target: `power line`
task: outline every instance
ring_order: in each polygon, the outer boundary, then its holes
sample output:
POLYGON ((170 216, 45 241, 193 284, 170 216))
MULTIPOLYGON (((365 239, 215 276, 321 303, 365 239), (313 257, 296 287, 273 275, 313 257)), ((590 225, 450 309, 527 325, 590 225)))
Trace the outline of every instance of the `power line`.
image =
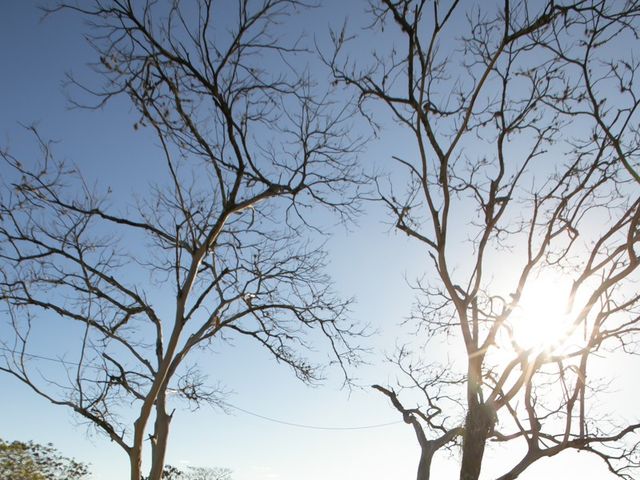
POLYGON ((226 402, 222 402, 227 406, 246 414, 268 421, 275 423, 301 428, 320 430, 340 431, 347 430, 357 430, 378 428, 403 423, 403 421, 397 421, 385 423, 360 426, 351 426, 347 427, 343 426, 322 426, 303 424, 291 422, 261 415, 251 411, 246 410, 226 402))
MULTIPOLYGON (((220 402, 224 406, 254 417, 274 423, 300 428, 316 430, 335 431, 361 430, 379 428, 403 423, 403 421, 396 421, 384 423, 356 426, 328 426, 312 425, 293 422, 275 418, 257 413, 227 402, 220 402)), ((25 355, 24 356, 53 362, 62 364, 66 366, 80 366, 80 363, 66 361, 56 358, 33 354, 25 353, 10 349, 0 345, 0 350, 15 354, 25 355)), ((92 368, 100 369, 102 368, 93 366, 92 368)), ((92 367, 90 365, 86 367, 92 367)))
MULTIPOLYGON (((80 364, 76 362, 71 362, 56 358, 22 352, 10 349, 4 346, 0 346, 0 350, 2 350, 14 354, 25 355, 23 356, 33 358, 50 361, 67 365, 76 366, 80 366, 80 364)), ((99 367, 88 365, 84 367, 88 367, 98 369, 102 369, 99 367)))

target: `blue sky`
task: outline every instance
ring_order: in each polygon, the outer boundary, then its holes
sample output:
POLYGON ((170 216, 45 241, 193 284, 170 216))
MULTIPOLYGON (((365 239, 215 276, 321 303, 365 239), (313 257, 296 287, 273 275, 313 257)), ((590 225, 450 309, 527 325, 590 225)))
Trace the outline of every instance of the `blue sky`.
MULTIPOLYGON (((72 71, 80 78, 91 78, 86 63, 95 59, 82 37, 84 27, 77 16, 59 13, 42 22, 36 1, 3 0, 0 9, 0 143, 19 156, 34 155, 33 142, 20 125, 36 122, 44 136, 58 140, 56 154, 77 164, 87 176, 125 196, 158 174, 148 164, 159 151, 151 132, 132 130, 136 119, 123 97, 98 111, 69 109, 63 84, 67 72, 72 71)), ((413 479, 418 458, 418 449, 410 427, 400 423, 380 428, 337 431, 307 429, 271 422, 236 411, 229 415, 206 407, 195 412, 177 411, 174 421, 167 462, 176 465, 222 466, 234 469, 234 480, 360 480, 413 479)), ((357 298, 352 317, 372 324, 381 333, 369 341, 375 352, 370 364, 357 372, 361 384, 393 382, 394 375, 380 360, 382 352, 392 350, 397 341, 408 333, 398 325, 409 313, 413 295, 405 280, 421 275, 426 253, 389 230, 383 211, 371 205, 355 229, 336 229, 329 240, 330 270, 339 291, 357 298)), ((241 340, 232 347, 225 347, 202 359, 223 366, 211 372, 233 392, 228 402, 258 414, 292 423, 329 427, 367 426, 401 420, 381 395, 366 388, 350 391, 340 390, 339 375, 330 375, 326 385, 315 388, 304 387, 286 368, 275 365, 264 352, 241 340)), ((91 464, 95 479, 127 478, 127 459, 116 446, 85 428, 64 408, 52 406, 9 377, 0 376, 0 434, 1 438, 53 442, 63 453, 91 464)), ((562 468, 570 468, 577 478, 582 471, 586 478, 608 478, 603 464, 584 455, 564 454, 552 460, 542 461, 521 477, 525 480, 551 476, 562 468)), ((319 35, 325 35, 328 21, 340 26, 345 15, 351 15, 356 27, 367 2, 331 0, 303 22, 319 35)), ((361 157, 366 163, 383 165, 392 154, 398 154, 398 137, 387 137, 371 142, 361 157)), ((64 331, 53 331, 39 342, 45 355, 63 355, 66 348, 64 331)), ((452 478, 457 469, 456 452, 449 458, 439 456, 434 469, 434 478, 452 478)), ((500 454, 490 451, 487 473, 499 462, 500 454)))

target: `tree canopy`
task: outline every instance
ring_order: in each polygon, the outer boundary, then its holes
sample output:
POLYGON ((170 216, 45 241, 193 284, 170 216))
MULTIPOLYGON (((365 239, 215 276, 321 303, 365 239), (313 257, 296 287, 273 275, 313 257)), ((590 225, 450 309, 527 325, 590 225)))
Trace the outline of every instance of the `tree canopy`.
POLYGON ((43 445, 32 442, 22 442, 16 441, 10 442, 0 439, 0 478, 15 480, 80 480, 88 478, 89 471, 87 465, 62 455, 51 444, 43 445))
POLYGON ((309 210, 324 210, 335 222, 348 221, 358 211, 358 186, 362 183, 354 157, 363 142, 350 129, 351 107, 334 102, 330 86, 316 84, 294 56, 306 55, 295 39, 279 33, 280 25, 305 3, 295 0, 220 3, 98 0, 57 6, 65 14, 78 14, 92 25, 89 42, 95 49, 97 74, 106 81, 98 90, 77 81, 77 88, 90 93, 91 109, 124 96, 140 118, 133 127, 143 127, 154 133, 159 146, 152 169, 164 172, 163 180, 119 206, 108 187, 92 187, 83 174, 57 157, 53 145, 32 128, 43 156, 38 160, 18 158, 5 148, 0 150, 4 171, 0 196, 0 300, 13 335, 3 339, 2 369, 54 404, 68 407, 118 445, 129 458, 132 480, 141 479, 145 441, 150 438, 150 480, 161 478, 176 401, 181 399, 195 409, 204 403, 223 407, 224 389, 207 379, 200 365, 190 360, 194 351, 242 337, 263 349, 305 383, 318 383, 325 365, 335 363, 349 383, 348 369, 360 361, 359 339, 367 330, 347 317, 351 298, 334 293, 320 242, 310 238, 323 226, 310 221, 309 210), (41 379, 29 359, 29 347, 34 331, 45 331, 54 322, 60 322, 76 335, 75 360, 60 377, 41 379), (329 357, 311 354, 324 342, 329 357))
POLYGON ((602 399, 621 355, 629 365, 637 362, 640 296, 637 291, 640 233, 640 203, 637 172, 640 133, 638 63, 628 44, 637 45, 640 31, 640 3, 633 1, 528 2, 507 0, 500 4, 455 1, 385 0, 371 3, 371 28, 390 45, 367 56, 349 49, 356 36, 346 28, 333 34, 334 51, 323 54, 337 81, 350 88, 373 127, 395 125, 413 144, 394 156, 395 175, 377 178, 377 200, 387 206, 394 229, 417 242, 425 251, 425 276, 413 283, 419 299, 411 318, 418 340, 412 345, 401 345, 390 359, 400 373, 399 385, 375 385, 413 429, 421 450, 418 480, 430 479, 432 458, 442 449, 460 446, 460 480, 479 479, 487 443, 515 445, 519 459, 504 458, 500 480, 515 479, 535 462, 569 449, 590 452, 603 460, 614 475, 633 479, 638 462, 638 419, 613 414, 602 399), (443 341, 448 346, 440 356, 436 352, 443 341))

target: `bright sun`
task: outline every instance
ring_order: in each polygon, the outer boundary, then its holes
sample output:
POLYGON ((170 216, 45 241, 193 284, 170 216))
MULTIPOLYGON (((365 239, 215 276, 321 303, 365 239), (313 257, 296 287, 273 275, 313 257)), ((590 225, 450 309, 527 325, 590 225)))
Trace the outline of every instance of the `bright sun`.
POLYGON ((516 310, 512 313, 511 324, 513 335, 513 340, 520 348, 538 351, 553 349, 564 340, 570 332, 571 324, 571 318, 567 310, 570 287, 568 279, 553 275, 540 275, 536 278, 532 278, 523 291, 520 303, 516 310))

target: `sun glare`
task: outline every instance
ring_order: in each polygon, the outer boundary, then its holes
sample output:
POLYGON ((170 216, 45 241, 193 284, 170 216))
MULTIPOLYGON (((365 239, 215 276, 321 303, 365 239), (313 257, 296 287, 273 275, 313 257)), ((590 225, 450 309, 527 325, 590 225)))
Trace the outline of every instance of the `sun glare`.
POLYGON ((520 303, 512 315, 511 324, 513 339, 517 346, 523 349, 531 349, 535 351, 550 350, 559 345, 569 335, 571 319, 567 310, 570 288, 570 282, 566 279, 557 276, 541 275, 530 281, 523 292, 520 303))

